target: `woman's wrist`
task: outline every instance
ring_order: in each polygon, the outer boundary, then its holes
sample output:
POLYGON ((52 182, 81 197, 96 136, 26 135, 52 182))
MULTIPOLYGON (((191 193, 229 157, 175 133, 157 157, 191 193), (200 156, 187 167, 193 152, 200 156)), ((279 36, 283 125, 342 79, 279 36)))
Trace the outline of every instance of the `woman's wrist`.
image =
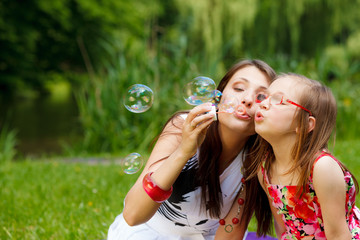
POLYGON ((169 190, 165 190, 161 188, 155 183, 151 177, 151 176, 153 173, 154 172, 150 172, 146 174, 143 179, 143 188, 148 195, 152 200, 156 202, 161 203, 168 199, 171 196, 173 189, 172 185, 171 188, 169 190))

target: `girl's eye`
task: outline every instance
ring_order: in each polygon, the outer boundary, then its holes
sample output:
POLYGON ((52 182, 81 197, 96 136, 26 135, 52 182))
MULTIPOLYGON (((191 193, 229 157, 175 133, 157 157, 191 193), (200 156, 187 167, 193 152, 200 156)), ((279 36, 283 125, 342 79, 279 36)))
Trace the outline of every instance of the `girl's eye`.
POLYGON ((260 93, 256 95, 255 101, 256 103, 260 103, 266 99, 267 97, 268 96, 262 93, 260 93))
POLYGON ((287 105, 287 101, 282 98, 279 103, 278 105, 287 105))

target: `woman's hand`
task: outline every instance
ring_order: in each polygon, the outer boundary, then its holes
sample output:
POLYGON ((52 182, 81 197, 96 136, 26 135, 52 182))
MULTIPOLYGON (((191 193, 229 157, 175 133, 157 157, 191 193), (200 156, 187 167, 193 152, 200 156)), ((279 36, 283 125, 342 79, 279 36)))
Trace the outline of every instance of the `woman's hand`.
POLYGON ((183 125, 182 132, 182 139, 181 143, 179 147, 184 154, 191 157, 195 154, 198 148, 203 142, 206 135, 206 132, 208 128, 213 121, 214 117, 214 114, 210 112, 212 106, 211 103, 205 103, 200 105, 199 105, 192 109, 189 113, 183 125))

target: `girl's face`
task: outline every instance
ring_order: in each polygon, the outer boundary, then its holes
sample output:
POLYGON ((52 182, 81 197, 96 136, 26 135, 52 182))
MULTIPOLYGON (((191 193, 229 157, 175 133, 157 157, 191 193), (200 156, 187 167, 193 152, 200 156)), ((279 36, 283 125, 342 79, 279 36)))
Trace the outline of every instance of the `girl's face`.
POLYGON ((222 100, 231 98, 235 98, 238 104, 242 104, 246 110, 245 114, 242 109, 243 108, 236 109, 233 114, 219 112, 218 117, 222 127, 226 127, 233 131, 241 131, 242 134, 246 134, 248 136, 255 134, 255 130, 254 121, 255 112, 257 108, 255 100, 256 95, 260 93, 265 93, 270 81, 267 75, 254 66, 245 66, 237 71, 231 78, 224 89, 222 93, 222 100))
POLYGON ((294 123, 295 114, 298 107, 293 104, 299 102, 300 93, 303 89, 303 87, 290 77, 281 77, 273 82, 268 89, 266 94, 267 98, 261 102, 255 116, 255 131, 270 143, 275 140, 285 139, 284 136, 295 135, 296 133, 296 126, 294 123))

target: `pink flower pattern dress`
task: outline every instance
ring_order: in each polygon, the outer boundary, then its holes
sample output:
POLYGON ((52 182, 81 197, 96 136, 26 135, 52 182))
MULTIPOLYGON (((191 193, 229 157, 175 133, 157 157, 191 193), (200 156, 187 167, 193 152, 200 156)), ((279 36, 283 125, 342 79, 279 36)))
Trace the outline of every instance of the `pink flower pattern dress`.
MULTIPOLYGON (((296 196, 297 186, 284 186, 271 184, 265 170, 265 160, 261 167, 262 172, 268 193, 272 199, 272 205, 278 210, 277 213, 282 216, 286 229, 286 230, 281 237, 282 240, 289 239, 293 240, 300 239, 309 239, 324 240, 326 239, 320 205, 313 186, 312 176, 313 174, 313 168, 312 168, 306 191, 299 200, 296 196)), ((344 173, 344 179, 347 185, 346 198, 346 220, 352 235, 352 239, 360 239, 360 211, 355 205, 355 185, 350 173, 342 168, 344 173)), ((314 162, 313 167, 322 156, 327 155, 332 158, 341 166, 337 159, 327 153, 323 152, 314 162)))

